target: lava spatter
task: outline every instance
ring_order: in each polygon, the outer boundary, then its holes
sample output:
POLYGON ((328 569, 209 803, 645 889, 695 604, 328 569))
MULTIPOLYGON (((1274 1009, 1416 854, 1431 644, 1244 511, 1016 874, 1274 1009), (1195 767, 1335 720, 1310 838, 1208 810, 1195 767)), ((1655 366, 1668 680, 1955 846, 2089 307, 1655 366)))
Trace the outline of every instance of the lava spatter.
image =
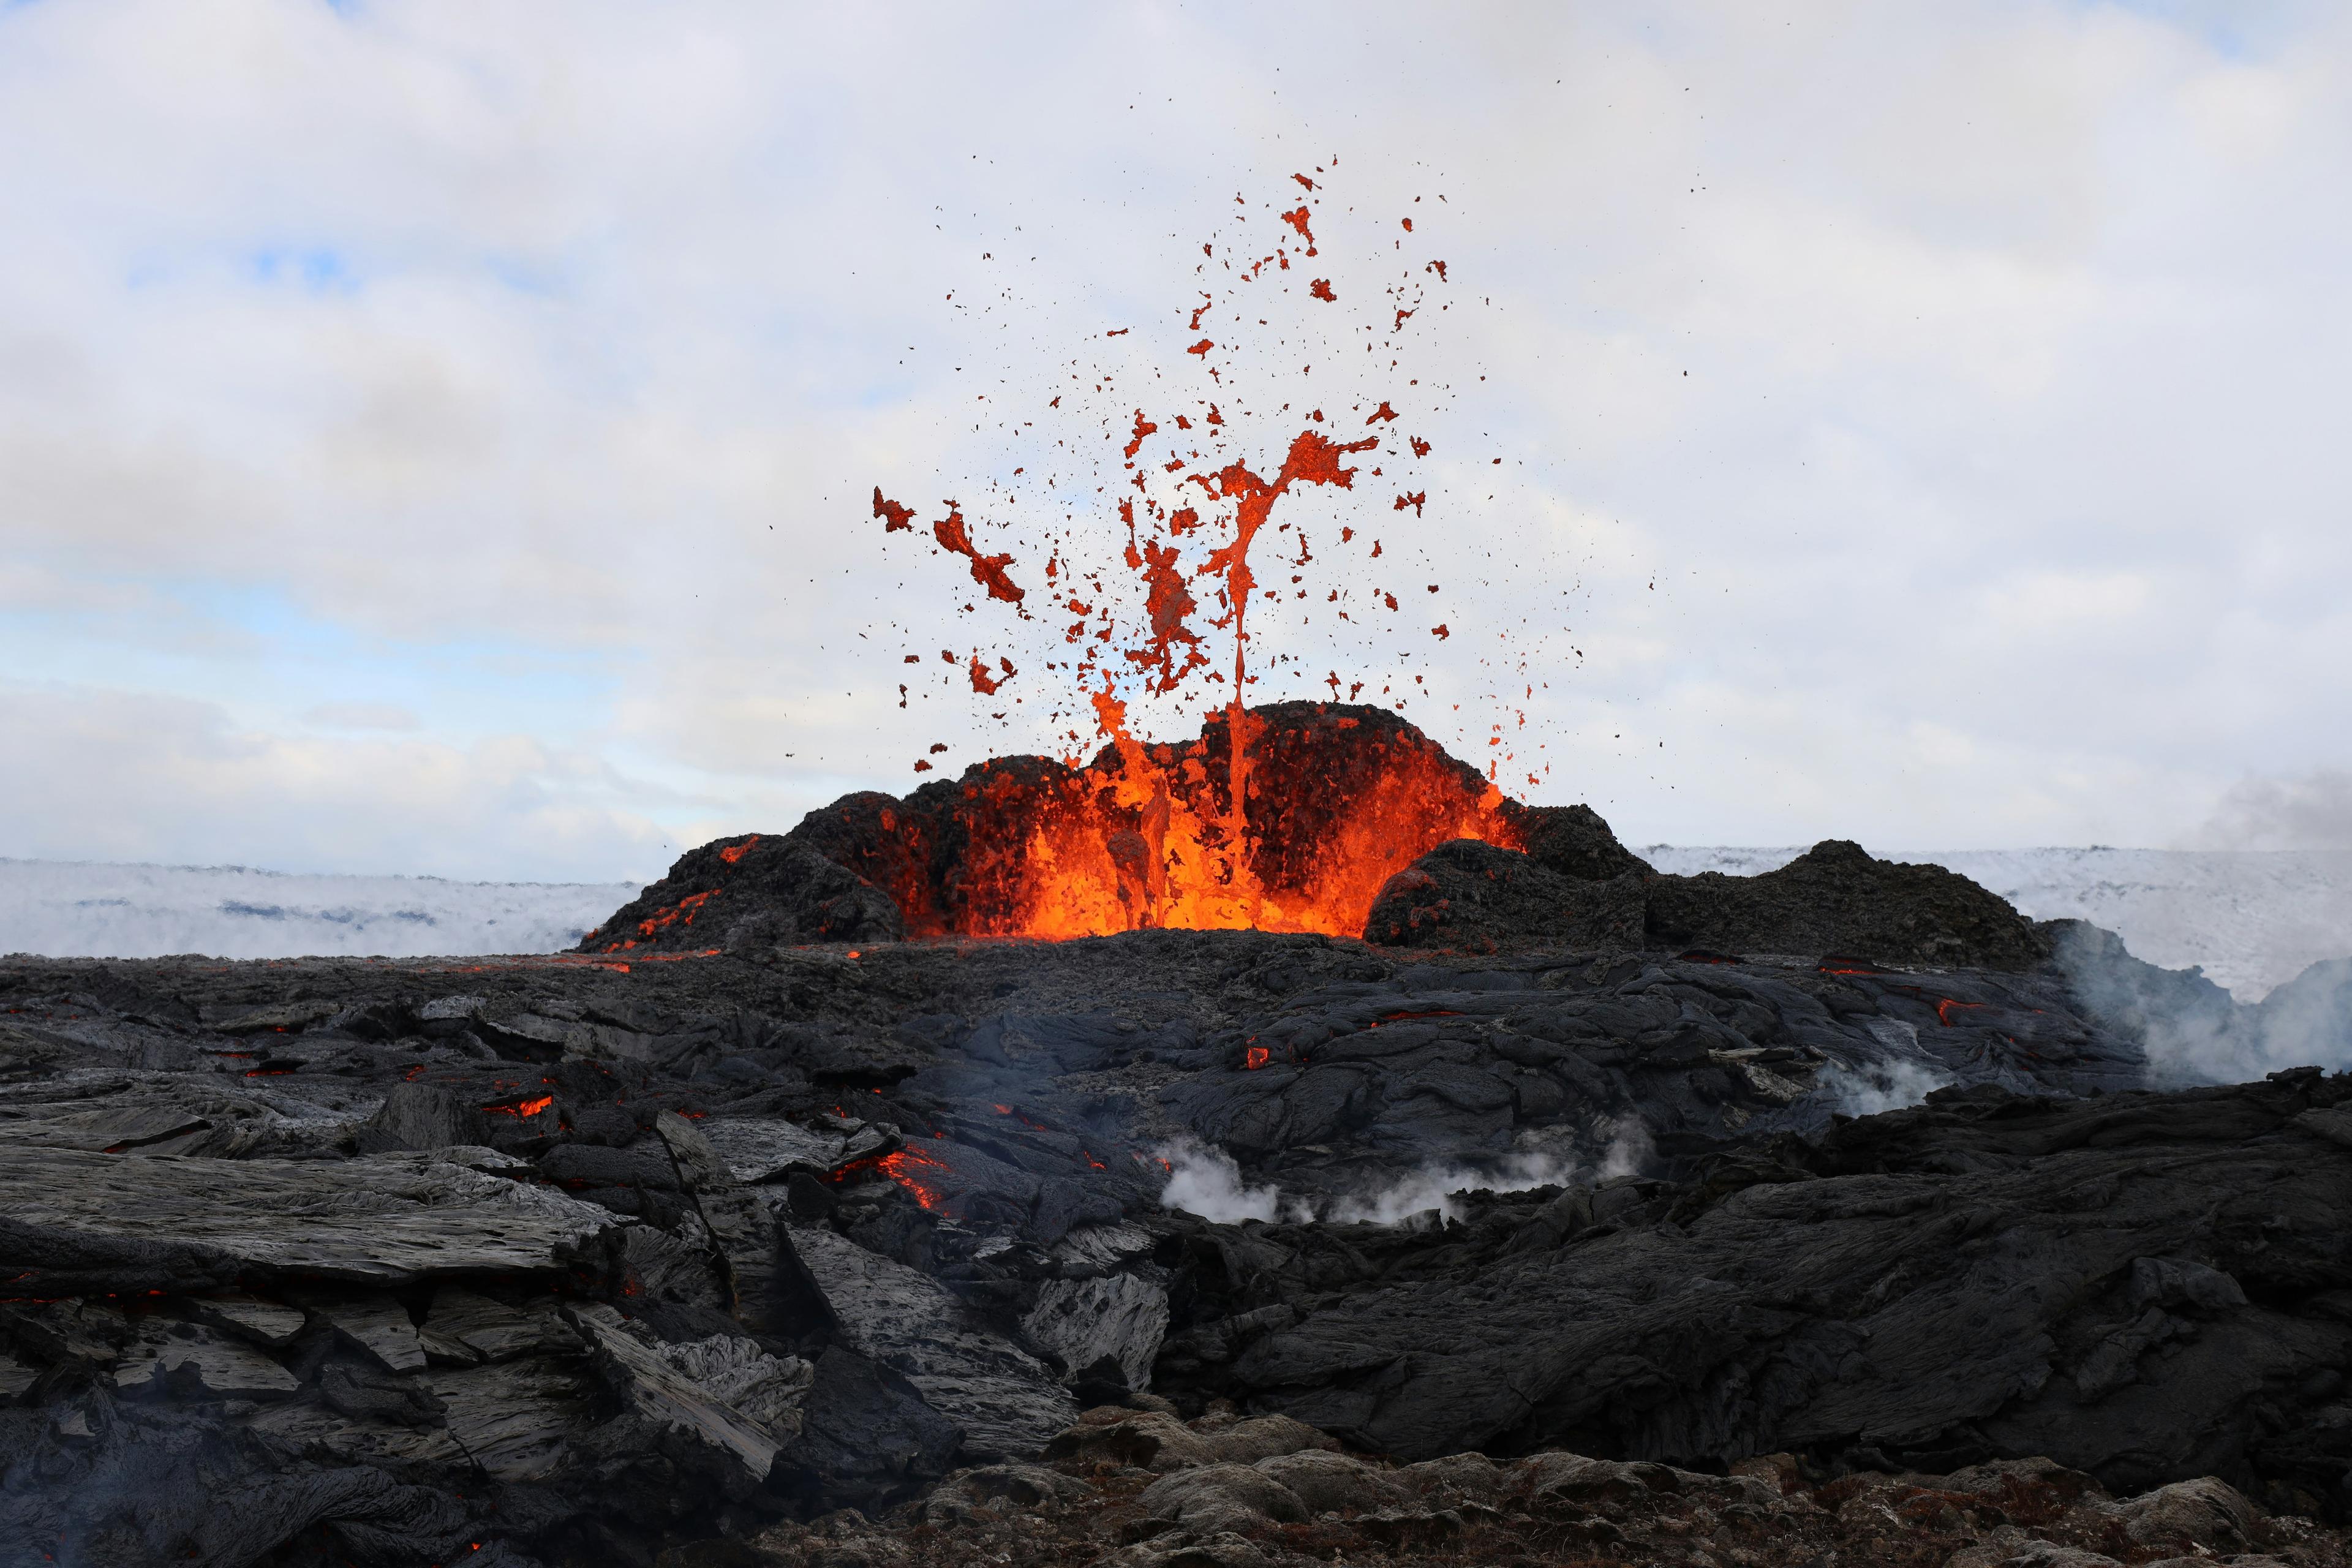
MULTIPOLYGON (((934 538, 941 547, 966 558, 973 582, 984 588, 991 598, 1020 606, 1026 593, 1013 582, 1006 570, 1014 559, 1010 552, 982 555, 971 539, 968 525, 957 501, 947 500, 948 514, 930 525, 934 538)), ((873 493, 872 516, 886 519, 884 532, 912 530, 913 510, 886 498, 877 485, 873 493)))
MULTIPOLYGON (((1347 802, 1323 801, 1332 781, 1268 773, 1266 757, 1288 742, 1265 731, 1251 689, 1300 662, 1293 639, 1319 620, 1331 635, 1391 637, 1406 626, 1362 614, 1396 598, 1350 573, 1389 570, 1381 544, 1282 497, 1313 487, 1351 492, 1360 466, 1403 479, 1431 444, 1398 426, 1444 410, 1451 387, 1396 369, 1405 346, 1397 336, 1445 271, 1417 259, 1396 272, 1389 227, 1377 241, 1381 278, 1345 279, 1334 238, 1372 221, 1323 202, 1320 180, 1299 174, 1307 201, 1230 214, 1228 234, 1202 246, 1193 290, 1158 331, 1140 322, 1118 360, 1070 359, 1054 373, 1057 386, 999 426, 1024 454, 985 484, 991 529, 1016 541, 1002 553, 982 553, 956 502, 931 532, 996 599, 1028 616, 1008 570, 1015 556, 1045 558, 1053 650, 1041 656, 1049 689, 1026 693, 1061 729, 1062 770, 1014 808, 1000 777, 964 780, 971 808, 1013 812, 982 834, 1028 869, 1002 871, 1002 897, 940 929, 1061 936, 1160 925, 1357 931, 1372 895, 1398 860, 1452 836, 1509 837, 1485 782, 1434 781, 1402 748, 1381 753, 1398 788, 1433 790, 1429 811, 1402 816, 1386 783, 1355 778, 1347 802), (1148 744, 1129 730, 1129 702, 1177 705, 1209 721, 1192 744, 1148 744), (1333 582, 1309 584, 1318 555, 1307 534, 1328 525, 1338 537, 1333 582), (1255 548, 1268 531, 1295 534, 1271 567, 1255 548), (1302 277, 1292 259, 1328 252, 1334 276, 1302 277), (1349 441, 1324 433, 1353 411, 1364 434, 1349 441), (1232 637, 1230 658, 1211 652, 1211 633, 1232 637), (1285 455, 1269 479, 1261 466, 1269 447, 1285 455), (1378 348, 1370 363, 1350 369, 1347 354, 1378 348), (1083 766, 1075 752, 1092 740, 1101 752, 1083 766)), ((1327 683, 1352 699, 1371 685, 1401 709, 1426 690, 1409 665, 1428 644, 1391 648, 1392 674, 1327 683)), ((994 697, 1011 673, 945 655, 975 696, 994 697)), ((1433 490, 1418 484, 1368 504, 1421 518, 1433 490)), ((875 511, 889 531, 913 531, 911 513, 875 491, 875 511)))
MULTIPOLYGON (((1296 436, 1276 480, 1270 484, 1241 463, 1230 464, 1213 477, 1213 493, 1235 502, 1233 540, 1209 556, 1202 572, 1223 578, 1234 645, 1233 694, 1229 707, 1229 842, 1240 847, 1247 845, 1247 715, 1244 700, 1246 679, 1247 646, 1246 608, 1256 580, 1248 560, 1249 550, 1270 516, 1275 502, 1297 482, 1351 488, 1355 470, 1339 466, 1339 457, 1377 447, 1377 437, 1339 445, 1310 430, 1296 436)), ((1210 478, 1193 476, 1205 488, 1213 487, 1210 478)))

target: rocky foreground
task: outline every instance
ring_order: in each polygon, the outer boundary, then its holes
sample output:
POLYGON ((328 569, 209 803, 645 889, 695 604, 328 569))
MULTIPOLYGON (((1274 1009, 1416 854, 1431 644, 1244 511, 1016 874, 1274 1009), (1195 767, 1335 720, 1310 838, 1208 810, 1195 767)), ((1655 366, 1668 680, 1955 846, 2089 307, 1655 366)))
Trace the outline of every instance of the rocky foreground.
POLYGON ((2143 1047, 2152 1017, 2231 1005, 2084 929, 2026 928, 2028 943, 1943 881, 1869 872, 1826 849, 1792 880, 1801 921, 1747 886, 1651 889, 1698 926, 1780 935, 1752 950, 1531 941, 1509 900, 1525 868, 1455 846, 1424 860, 1393 901, 1464 938, 1450 950, 1251 932, 1142 931, 1077 942, 882 942, 446 963, 0 962, 0 1562, 113 1564, 1274 1563, 1298 1561, 2086 1563, 2205 1556, 2336 1562, 2352 1503, 2352 1079, 2300 1069, 2246 1085, 2152 1089, 2143 1047), (1855 909, 1912 961, 1854 957, 1855 909))
POLYGON ((1473 1452, 1403 1465, 1349 1454, 1314 1429, 1279 1416, 1240 1418, 1224 1407, 1182 1425, 1168 1415, 1101 1407, 1054 1439, 1044 1463, 995 1465, 959 1471, 921 1500, 878 1522, 852 1510, 671 1554, 676 1566, 927 1568, 982 1561, 1028 1567, 1098 1563, 1108 1568, 1255 1568, 1340 1562, 1522 1565, 1570 1563, 1632 1563, 1777 1568, 1839 1562, 1979 1567, 2102 1568, 2119 1563, 2338 1564, 2347 1556, 2344 1536, 2303 1519, 2272 1517, 2228 1485, 2207 1478, 2115 1500, 2090 1477, 2043 1459, 1984 1463, 1945 1475, 1853 1472, 1829 1479, 1787 1452, 1739 1461, 1724 1475, 1552 1451, 1500 1462, 1473 1452))

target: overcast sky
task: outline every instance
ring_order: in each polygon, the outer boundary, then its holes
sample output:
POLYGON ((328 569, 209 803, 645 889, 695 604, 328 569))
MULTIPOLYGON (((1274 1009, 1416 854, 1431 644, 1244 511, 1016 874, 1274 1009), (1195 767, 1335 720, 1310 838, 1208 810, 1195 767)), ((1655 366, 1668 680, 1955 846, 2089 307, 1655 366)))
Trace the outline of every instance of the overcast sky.
MULTIPOLYGON (((1591 801, 1629 842, 1785 844, 1850 836, 1881 850, 2053 844, 2352 846, 2352 12, 2342 6, 2029 4, 743 5, 281 0, 17 0, 0 10, 0 854, 530 879, 646 878, 714 834, 778 829, 849 788, 908 789, 934 742, 944 768, 1046 743, 1047 670, 1027 668, 1003 723, 942 686, 898 708, 901 646, 987 645, 949 563, 869 517, 876 484, 929 516, 955 495, 984 540, 1015 525, 982 504, 1016 450, 974 407, 992 384, 1028 409, 1115 327, 1178 331, 1199 241, 1321 164, 1330 213, 1418 214, 1458 304, 1417 348, 1450 388, 1429 508, 1406 533, 1385 492, 1313 497, 1318 529, 1362 507, 1444 583, 1448 640, 1414 627, 1415 721, 1483 763, 1503 635, 1542 689, 1524 708, 1538 802, 1591 801)), ((1265 675, 1259 700, 1394 672, 1406 644, 1338 641, 1265 675)))

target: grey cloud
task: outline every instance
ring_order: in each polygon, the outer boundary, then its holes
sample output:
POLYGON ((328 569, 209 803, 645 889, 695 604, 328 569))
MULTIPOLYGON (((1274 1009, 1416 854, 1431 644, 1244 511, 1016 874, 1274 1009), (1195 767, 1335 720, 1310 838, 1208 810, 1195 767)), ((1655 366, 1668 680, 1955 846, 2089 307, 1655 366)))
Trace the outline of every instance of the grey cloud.
POLYGON ((648 879, 682 847, 605 763, 591 763, 579 778, 568 756, 525 737, 493 737, 467 747, 423 739, 281 734, 237 722, 215 704, 91 689, 0 684, 0 727, 12 740, 0 752, 0 857, 226 863, 325 872, 410 873, 558 880, 648 879))
MULTIPOLYGON (((886 554, 863 513, 867 487, 968 498, 1013 461, 972 394, 1036 392, 1106 326, 1189 303, 1193 236, 1220 210, 1338 153, 1337 201, 1383 214, 1440 193, 1456 284, 1437 377, 1463 389, 1423 530, 1383 515, 1392 561, 1418 543, 1446 561, 1454 635, 1410 663, 1430 684, 1409 715, 1474 754, 1507 689, 1547 744, 1539 799, 1591 799, 1641 838, 1999 844, 2177 840, 2249 756, 2285 771, 2338 763, 2308 715, 2352 704, 2352 645, 2332 588, 2352 569, 2346 471, 2323 460, 2345 419, 2344 215, 2307 196, 2352 178, 2352 144, 2319 83, 2342 79, 2352 39, 2321 11, 2281 15, 2227 54, 2163 18, 2066 4, 1761 13, 1511 6, 1455 16, 1402 6, 1233 8, 1181 21, 1150 5, 1036 17, 887 6, 737 8, 685 31, 612 4, 359 9, 257 7, 250 58, 302 58, 302 72, 178 69, 210 24, 166 0, 0 11, 0 209, 24 216, 0 280, 0 589, 37 566, 44 597, 93 603, 131 578, 270 593, 341 628, 415 647, 495 636, 574 664, 613 656, 606 725, 550 733, 528 677, 497 692, 541 765, 421 729, 408 748, 277 734, 232 762, 238 725, 137 733, 112 696, 103 741, 50 713, 4 803, 50 851, 381 864, 395 850, 476 874, 618 875, 668 833, 780 823, 852 783, 902 789, 934 741, 963 759, 1054 741, 1034 705, 994 725, 937 675, 900 710, 896 648, 993 641, 920 554, 886 554), (166 781, 110 822, 60 782, 96 760, 166 781), (253 262, 267 245, 332 252, 349 282, 323 290, 253 262), (587 752, 625 780, 585 783, 587 752)), ((1265 621, 1265 650, 1298 654, 1257 697, 1406 667, 1265 621)), ((240 653, 226 632, 167 671, 184 698, 210 697, 240 653)), ((1300 498, 1328 536, 1337 498, 1300 498)))
POLYGON ((2243 850, 2352 850, 2352 770, 2320 769, 2294 777, 2249 777, 2229 787, 2212 815, 2196 831, 2193 840, 2201 847, 2243 850))

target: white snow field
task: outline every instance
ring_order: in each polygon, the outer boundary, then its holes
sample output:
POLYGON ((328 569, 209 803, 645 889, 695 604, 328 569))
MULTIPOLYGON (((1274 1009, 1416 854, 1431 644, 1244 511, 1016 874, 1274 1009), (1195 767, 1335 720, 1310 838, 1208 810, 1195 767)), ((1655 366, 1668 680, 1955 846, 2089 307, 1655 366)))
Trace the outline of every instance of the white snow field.
MULTIPOLYGON (((2134 956, 2170 969, 2198 966, 2242 1002, 2255 1002, 2317 961, 2352 957, 2352 851, 2176 851, 2102 847, 1954 851, 1886 851, 1865 846, 1882 859, 1941 864, 1981 884, 2034 919, 2081 918, 2120 934, 2134 956)), ((1801 848, 1684 847, 1655 846, 1636 850, 1663 873, 1752 875, 1776 868, 1803 852, 1801 848)))
MULTIPOLYGON (((122 958, 192 952, 230 958, 349 955, 415 956, 551 952, 568 947, 641 889, 634 883, 469 883, 430 878, 286 874, 242 868, 195 868, 0 859, 0 951, 122 958)), ((2036 919, 2078 916, 2120 933, 2135 955, 2168 967, 2196 966, 2250 1003, 2319 960, 2352 956, 2352 852, 2203 852, 2089 847, 1955 852, 1874 852, 1885 858, 1940 863, 1974 879, 2036 919)), ((1639 851, 1662 872, 1751 875, 1784 865, 1801 849, 1651 847, 1639 851)))
POLYGON ((412 956, 551 952, 570 946, 641 889, 635 884, 471 883, 431 878, 289 874, 234 867, 200 868, 0 859, 0 951, 65 956, 146 957, 189 952, 232 958, 352 955, 412 956))

